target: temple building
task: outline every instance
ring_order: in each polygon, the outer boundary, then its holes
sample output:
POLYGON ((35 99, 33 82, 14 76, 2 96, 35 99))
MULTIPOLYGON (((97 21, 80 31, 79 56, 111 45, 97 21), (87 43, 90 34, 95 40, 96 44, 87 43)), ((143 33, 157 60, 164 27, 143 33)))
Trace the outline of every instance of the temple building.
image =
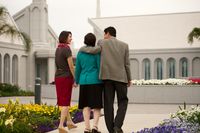
MULTIPOLYGON (((200 12, 171 13, 167 14, 139 15, 114 17, 101 17, 100 6, 100 0, 97 0, 97 13, 96 18, 89 18, 88 21, 94 29, 94 32, 98 39, 102 39, 104 34, 103 30, 109 26, 114 26, 117 30, 117 38, 129 44, 130 52, 130 58, 132 77, 134 79, 154 79, 177 78, 200 77, 200 42, 196 40, 190 46, 187 41, 187 37, 190 31, 195 27, 200 27, 200 12)), ((4 35, 0 36, 0 82, 19 85, 23 89, 30 90, 34 90, 35 78, 40 76, 42 84, 48 84, 54 80, 55 66, 55 51, 58 39, 58 37, 48 23, 48 6, 46 0, 33 0, 31 4, 14 15, 13 17, 8 13, 8 22, 17 28, 26 33, 32 38, 32 46, 30 51, 26 52, 24 46, 24 41, 22 37, 14 38, 4 35)), ((78 49, 72 49, 75 59, 78 49)))

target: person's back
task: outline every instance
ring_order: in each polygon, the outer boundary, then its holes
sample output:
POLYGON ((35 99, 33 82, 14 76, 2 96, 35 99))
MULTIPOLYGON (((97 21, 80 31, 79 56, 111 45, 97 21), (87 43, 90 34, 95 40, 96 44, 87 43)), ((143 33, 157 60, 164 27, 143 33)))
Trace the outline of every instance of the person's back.
POLYGON ((129 50, 128 45, 125 43, 116 39, 116 31, 114 27, 109 27, 104 30, 104 38, 103 40, 99 42, 101 47, 101 60, 100 75, 100 79, 102 79, 103 80, 105 89, 104 90, 104 108, 105 122, 109 133, 123 133, 122 127, 126 112, 128 103, 127 90, 127 86, 131 85, 130 84, 131 76, 130 71, 129 50), (114 118, 114 106, 113 108, 115 93, 117 94, 118 107, 116 116, 114 118))
POLYGON ((75 80, 81 85, 86 84, 84 85, 89 84, 95 84, 102 83, 99 79, 99 75, 100 59, 100 54, 95 54, 97 55, 92 54, 88 54, 83 52, 79 52, 77 56, 76 63, 77 61, 76 68, 76 73, 79 74, 80 72, 80 76, 75 76, 79 78, 75 80))
POLYGON ((128 76, 126 72, 127 58, 128 49, 128 45, 125 43, 121 41, 116 39, 115 37, 111 37, 110 39, 105 39, 100 42, 101 48, 102 46, 101 57, 101 61, 100 78, 104 80, 106 80, 107 79, 116 81, 128 83, 128 76))
POLYGON ((56 49, 55 58, 55 62, 57 70, 55 74, 55 77, 72 77, 72 75, 70 71, 69 66, 67 62, 67 59, 70 55, 71 57, 71 51, 69 47, 68 46, 64 46, 64 44, 61 45, 61 46, 56 49))

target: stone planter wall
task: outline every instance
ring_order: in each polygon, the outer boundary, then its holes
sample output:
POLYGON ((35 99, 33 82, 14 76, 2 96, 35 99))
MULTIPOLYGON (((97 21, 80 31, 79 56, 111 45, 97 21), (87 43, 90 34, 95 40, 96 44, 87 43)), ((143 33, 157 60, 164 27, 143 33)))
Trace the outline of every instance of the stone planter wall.
MULTIPOLYGON (((158 103, 160 104, 165 103, 163 104, 172 103, 170 104, 182 103, 186 102, 188 104, 200 104, 200 85, 186 85, 182 86, 174 85, 144 85, 140 86, 132 85, 128 90, 129 103, 158 103)), ((54 85, 42 85, 42 97, 49 98, 56 98, 56 90, 54 85)), ((73 88, 72 101, 78 101, 79 92, 79 88, 75 88, 74 90, 73 88)))

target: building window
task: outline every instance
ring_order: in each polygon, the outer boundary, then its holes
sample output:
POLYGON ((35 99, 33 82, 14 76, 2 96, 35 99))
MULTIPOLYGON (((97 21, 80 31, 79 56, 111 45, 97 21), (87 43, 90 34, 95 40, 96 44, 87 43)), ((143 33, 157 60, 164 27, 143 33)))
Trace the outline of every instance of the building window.
POLYGON ((18 57, 15 55, 14 54, 12 61, 12 83, 16 85, 18 84, 18 57))
POLYGON ((171 78, 175 78, 175 59, 171 58, 169 59, 168 59, 167 63, 167 67, 168 77, 171 78))
POLYGON ((181 70, 181 76, 184 77, 188 77, 188 60, 186 58, 182 58, 180 61, 181 68, 180 66, 181 70))
POLYGON ((4 83, 10 83, 10 57, 7 53, 4 57, 4 83))
POLYGON ((195 57, 194 59, 193 57, 192 64, 192 76, 197 77, 199 77, 200 75, 200 69, 199 71, 200 65, 200 57, 195 57))
POLYGON ((150 78, 150 60, 148 59, 144 59, 143 62, 143 68, 144 78, 145 80, 149 80, 150 78))
POLYGON ((160 81, 163 77, 163 74, 162 69, 163 71, 162 60, 159 58, 155 60, 155 69, 156 75, 156 79, 160 79, 160 81))
POLYGON ((40 64, 37 63, 36 66, 36 76, 37 78, 40 77, 40 64))

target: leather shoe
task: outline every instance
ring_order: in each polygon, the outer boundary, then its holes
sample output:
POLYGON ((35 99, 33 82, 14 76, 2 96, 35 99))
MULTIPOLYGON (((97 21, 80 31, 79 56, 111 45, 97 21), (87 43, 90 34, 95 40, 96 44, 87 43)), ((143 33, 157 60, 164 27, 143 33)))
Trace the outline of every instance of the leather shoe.
POLYGON ((84 131, 84 133, 92 133, 89 131, 84 131))
POLYGON ((101 132, 95 129, 92 129, 92 133, 101 133, 101 132))
POLYGON ((123 133, 123 130, 120 128, 116 127, 112 128, 114 129, 114 133, 123 133))

